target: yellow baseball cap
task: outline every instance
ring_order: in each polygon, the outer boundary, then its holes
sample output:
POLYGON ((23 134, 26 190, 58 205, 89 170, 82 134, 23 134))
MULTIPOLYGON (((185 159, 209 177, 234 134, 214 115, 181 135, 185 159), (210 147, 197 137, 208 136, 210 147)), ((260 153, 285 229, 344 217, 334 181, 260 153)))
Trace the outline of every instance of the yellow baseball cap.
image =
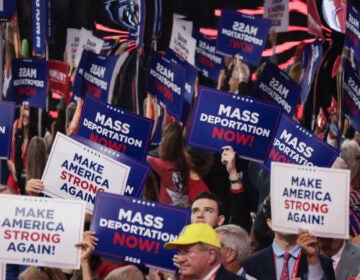
POLYGON ((214 229, 209 225, 205 223, 195 223, 185 226, 177 240, 172 241, 165 243, 164 247, 167 249, 172 249, 182 245, 189 245, 201 242, 218 248, 222 248, 221 247, 220 241, 214 229))

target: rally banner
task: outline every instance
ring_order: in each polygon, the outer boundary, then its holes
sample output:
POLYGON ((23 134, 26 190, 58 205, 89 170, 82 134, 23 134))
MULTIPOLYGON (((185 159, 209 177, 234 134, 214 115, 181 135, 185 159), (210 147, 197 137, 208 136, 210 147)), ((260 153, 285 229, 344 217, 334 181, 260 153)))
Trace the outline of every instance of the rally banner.
POLYGON ((187 138, 187 144, 194 147, 220 153, 222 152, 222 147, 226 145, 231 145, 239 156, 253 160, 262 162, 266 160, 267 156, 270 151, 276 131, 281 115, 281 108, 276 104, 264 101, 239 94, 234 94, 205 87, 200 87, 198 95, 195 103, 193 115, 187 138))
POLYGON ((265 0, 264 3, 264 13, 263 17, 271 20, 272 24, 271 30, 272 30, 278 33, 281 32, 285 32, 288 30, 289 20, 289 0, 276 0, 278 1, 270 0, 265 0))
POLYGON ((232 56, 239 54, 244 62, 256 66, 259 64, 267 39, 271 25, 271 20, 256 16, 247 15, 228 9, 223 9, 220 18, 218 32, 218 37, 216 43, 216 50, 220 53, 225 55, 232 56))
POLYGON ((304 50, 302 63, 303 75, 301 81, 301 93, 300 97, 301 105, 305 103, 308 97, 311 87, 313 81, 322 59, 323 53, 323 49, 322 44, 318 39, 311 44, 307 44, 304 50))
POLYGON ((15 101, 17 105, 22 103, 25 100, 29 102, 29 106, 36 107, 44 109, 46 108, 47 86, 47 64, 46 60, 17 58, 12 60, 12 73, 13 93, 12 97, 8 97, 12 100, 10 101, 15 101))
POLYGON ((345 61, 344 66, 344 73, 342 87, 343 87, 344 113, 350 116, 351 124, 356 131, 360 131, 360 116, 359 112, 360 108, 360 77, 348 61, 345 61))
POLYGON ((15 103, 11 102, 0 101, 0 144, 1 142, 0 149, 0 159, 6 159, 6 160, 10 159, 11 154, 12 142, 13 129, 14 119, 15 107, 15 103))
POLYGON ((151 135, 154 123, 153 120, 108 104, 90 95, 87 95, 84 102, 79 125, 78 135, 108 147, 116 151, 130 156, 140 161, 145 161, 150 144, 151 135))
POLYGON ((193 36, 196 40, 195 62, 195 66, 197 67, 199 71, 204 77, 208 78, 217 83, 220 72, 223 66, 223 57, 217 54, 215 46, 216 41, 209 38, 205 36, 198 32, 194 32, 193 36))
POLYGON ((300 96, 301 89, 300 85, 291 78, 286 72, 282 71, 274 64, 269 61, 268 60, 265 66, 253 89, 253 97, 261 98, 265 100, 272 101, 280 105, 283 109, 289 116, 293 116, 295 108, 299 100, 300 96))
POLYGON ((172 30, 169 47, 182 57, 186 60, 192 65, 195 65, 195 57, 196 41, 192 36, 190 32, 185 31, 183 27, 181 25, 177 20, 174 20, 172 30))
POLYGON ((271 167, 271 162, 275 161, 276 162, 290 163, 308 166, 331 167, 333 163, 339 154, 338 150, 333 147, 305 128, 299 123, 295 121, 289 116, 283 114, 270 152, 268 158, 263 167, 269 171, 271 167))
POLYGON ((119 153, 112 149, 105 147, 102 145, 78 135, 73 134, 69 136, 76 141, 95 151, 99 152, 107 157, 123 164, 130 167, 130 172, 122 195, 134 197, 140 197, 143 191, 145 183, 150 173, 151 169, 150 165, 143 161, 139 161, 133 158, 121 153, 119 153))
POLYGON ((81 58, 75 78, 73 88, 74 95, 83 98, 88 94, 92 95, 108 103, 110 103, 112 95, 111 93, 114 87, 115 79, 121 65, 127 57, 127 52, 121 55, 109 56, 103 56, 88 50, 84 49, 81 58))
POLYGON ((347 239, 349 238, 349 206, 350 170, 329 168, 311 167, 306 167, 292 164, 278 163, 273 162, 271 169, 270 184, 271 201, 276 202, 271 204, 271 210, 272 230, 277 231, 298 234, 299 229, 307 229, 313 234, 319 237, 325 237, 347 239))
POLYGON ((33 52, 34 56, 45 57, 45 50, 46 46, 45 42, 47 33, 47 18, 46 14, 47 8, 47 0, 32 0, 32 28, 33 48, 33 52))
POLYGON ((6 195, 0 195, 0 201, 2 206, 6 211, 0 211, 0 253, 0 262, 33 266, 58 267, 73 269, 79 269, 80 265, 81 249, 76 247, 75 244, 81 241, 83 232, 85 212, 85 204, 79 201, 45 198, 30 196, 6 195))
POLYGON ((66 43, 65 50, 66 48, 66 57, 67 61, 66 62, 70 64, 71 63, 75 61, 75 58, 79 44, 80 38, 80 29, 72 28, 67 28, 66 43))
POLYGON ((147 83, 147 89, 150 94, 157 96, 158 100, 163 103, 166 107, 167 113, 175 117, 176 119, 181 120, 184 104, 184 94, 185 74, 185 70, 179 65, 166 59, 156 52, 152 52, 149 65, 149 73, 147 83))
POLYGON ((184 226, 189 223, 190 213, 189 209, 144 200, 136 199, 108 193, 99 193, 97 197, 94 210, 94 214, 91 221, 91 230, 95 231, 99 240, 94 252, 96 255, 120 260, 137 265, 145 266, 175 272, 176 268, 173 264, 172 258, 176 251, 174 250, 168 250, 163 247, 165 243, 176 239, 184 226))
POLYGON ((184 125, 187 121, 188 117, 191 107, 194 95, 195 87, 197 76, 197 71, 195 67, 190 64, 171 49, 167 47, 165 57, 176 63, 178 63, 184 69, 185 73, 184 96, 184 101, 182 116, 180 120, 184 125))
POLYGON ((358 10, 349 3, 347 5, 346 30, 345 28, 345 45, 348 49, 349 52, 352 52, 355 57, 355 58, 358 62, 360 59, 360 43, 359 45, 360 37, 360 14, 358 10))
POLYGON ((81 28, 79 36, 79 43, 76 49, 75 57, 74 59, 75 67, 78 67, 81 59, 83 50, 86 50, 94 52, 92 53, 100 54, 104 42, 102 39, 98 38, 92 34, 92 31, 90 31, 84 28, 81 28))
POLYGON ((45 168, 42 176, 42 180, 45 186, 44 193, 50 197, 80 200, 86 202, 86 209, 88 213, 92 213, 97 191, 104 191, 123 194, 130 171, 130 167, 120 162, 114 160, 60 133, 57 133, 45 168))
POLYGON ((322 26, 321 21, 318 11, 317 6, 315 0, 307 0, 307 7, 308 13, 307 20, 308 32, 318 37, 323 37, 323 34, 321 24, 322 26))
POLYGON ((0 0, 0 22, 7 22, 16 12, 16 7, 17 1, 15 0, 10 1, 6 0, 0 0))
POLYGON ((67 97, 69 96, 70 88, 70 77, 68 76, 69 70, 69 65, 66 63, 62 61, 58 60, 48 60, 47 64, 48 70, 48 74, 49 90, 55 92, 60 93, 62 96, 67 97))
POLYGON ((164 0, 155 0, 154 7, 154 17, 152 33, 152 38, 155 39, 160 37, 161 35, 161 29, 163 21, 163 5, 162 1, 164 0))

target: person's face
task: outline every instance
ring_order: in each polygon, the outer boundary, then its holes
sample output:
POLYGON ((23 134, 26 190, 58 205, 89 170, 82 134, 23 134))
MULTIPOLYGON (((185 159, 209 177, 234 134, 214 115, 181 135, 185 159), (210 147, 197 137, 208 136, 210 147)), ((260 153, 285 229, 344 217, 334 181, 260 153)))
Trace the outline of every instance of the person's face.
POLYGON ((30 112, 29 108, 25 109, 24 107, 23 114, 23 126, 28 126, 29 122, 29 118, 30 112))
POLYGON ((197 244, 190 245, 178 246, 178 261, 180 266, 179 271, 183 276, 190 277, 196 279, 202 279, 211 269, 211 265, 216 259, 216 253, 215 249, 209 249, 205 250, 197 244))
POLYGON ((201 222, 206 223, 213 227, 213 228, 222 224, 223 224, 224 220, 224 216, 222 215, 219 216, 218 207, 216 201, 210 199, 202 198, 193 202, 191 209, 191 223, 196 223, 201 222))
POLYGON ((342 245, 344 241, 343 239, 327 238, 318 238, 319 242, 319 247, 321 252, 329 257, 333 256, 334 255, 338 252, 342 245))

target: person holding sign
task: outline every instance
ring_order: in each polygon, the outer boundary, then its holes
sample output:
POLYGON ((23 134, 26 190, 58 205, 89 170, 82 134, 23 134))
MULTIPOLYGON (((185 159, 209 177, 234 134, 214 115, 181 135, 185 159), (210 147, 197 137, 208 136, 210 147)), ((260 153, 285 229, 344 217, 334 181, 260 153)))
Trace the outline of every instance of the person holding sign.
POLYGON ((17 194, 24 194, 24 189, 20 189, 19 182, 18 182, 21 178, 23 169, 26 167, 27 159, 27 153, 28 145, 32 137, 37 134, 36 108, 30 108, 27 102, 24 102, 20 108, 20 114, 19 119, 15 120, 13 128, 12 149, 11 159, 7 161, 8 166, 10 173, 7 181, 7 185, 17 194), (19 149, 15 149, 18 145, 19 149))
MULTIPOLYGON (((317 238, 309 233, 307 230, 302 230, 297 234, 293 234, 275 231, 272 245, 253 254, 246 260, 243 266, 247 274, 258 279, 274 279, 281 280, 286 279, 288 280, 296 278, 317 280, 315 279, 335 279, 334 271, 332 265, 331 260, 327 257, 318 253, 317 244, 317 238)), ((268 226, 272 228, 271 211, 271 201, 269 196, 265 201, 263 210, 267 219, 268 226)))
POLYGON ((212 227, 205 223, 195 223, 187 226, 183 229, 177 240, 168 242, 163 246, 167 249, 177 249, 179 253, 178 256, 179 260, 179 272, 187 279, 207 279, 218 280, 225 279, 229 280, 246 279, 233 273, 225 269, 221 262, 221 243, 216 233, 212 227))
POLYGON ((161 143, 159 147, 159 158, 148 156, 147 161, 155 172, 160 176, 160 202, 165 203, 188 203, 189 201, 188 181, 189 175, 189 168, 185 152, 182 130, 181 125, 177 122, 169 122, 164 124, 162 134, 161 143))

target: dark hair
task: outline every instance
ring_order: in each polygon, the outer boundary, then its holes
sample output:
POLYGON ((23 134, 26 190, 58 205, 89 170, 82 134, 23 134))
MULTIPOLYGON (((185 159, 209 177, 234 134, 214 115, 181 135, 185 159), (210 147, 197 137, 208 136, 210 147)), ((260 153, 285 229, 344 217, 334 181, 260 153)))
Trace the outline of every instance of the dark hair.
POLYGON ((203 192, 199 194, 195 197, 193 203, 198 200, 201 199, 207 199, 215 201, 217 203, 218 211, 218 215, 224 215, 225 217, 225 210, 224 206, 222 202, 214 193, 208 192, 203 192))
POLYGON ((270 195, 266 197, 263 202, 262 210, 266 219, 271 219, 271 202, 270 195))
POLYGON ((196 148, 190 147, 187 148, 187 153, 189 154, 190 158, 190 163, 191 169, 195 172, 202 178, 206 176, 209 172, 212 166, 214 161, 214 157, 212 153, 208 151, 202 150, 196 148))
POLYGON ((171 161, 175 163, 177 169, 180 171, 183 184, 187 186, 189 177, 189 168, 188 163, 186 159, 183 134, 182 133, 182 129, 181 125, 177 122, 169 122, 164 124, 162 134, 161 142, 159 148, 159 157, 164 160, 171 161))
POLYGON ((35 136, 31 138, 31 139, 28 146, 27 155, 26 176, 27 180, 34 178, 35 179, 40 179, 41 177, 46 164, 47 158, 47 146, 45 140, 41 137, 35 136))

